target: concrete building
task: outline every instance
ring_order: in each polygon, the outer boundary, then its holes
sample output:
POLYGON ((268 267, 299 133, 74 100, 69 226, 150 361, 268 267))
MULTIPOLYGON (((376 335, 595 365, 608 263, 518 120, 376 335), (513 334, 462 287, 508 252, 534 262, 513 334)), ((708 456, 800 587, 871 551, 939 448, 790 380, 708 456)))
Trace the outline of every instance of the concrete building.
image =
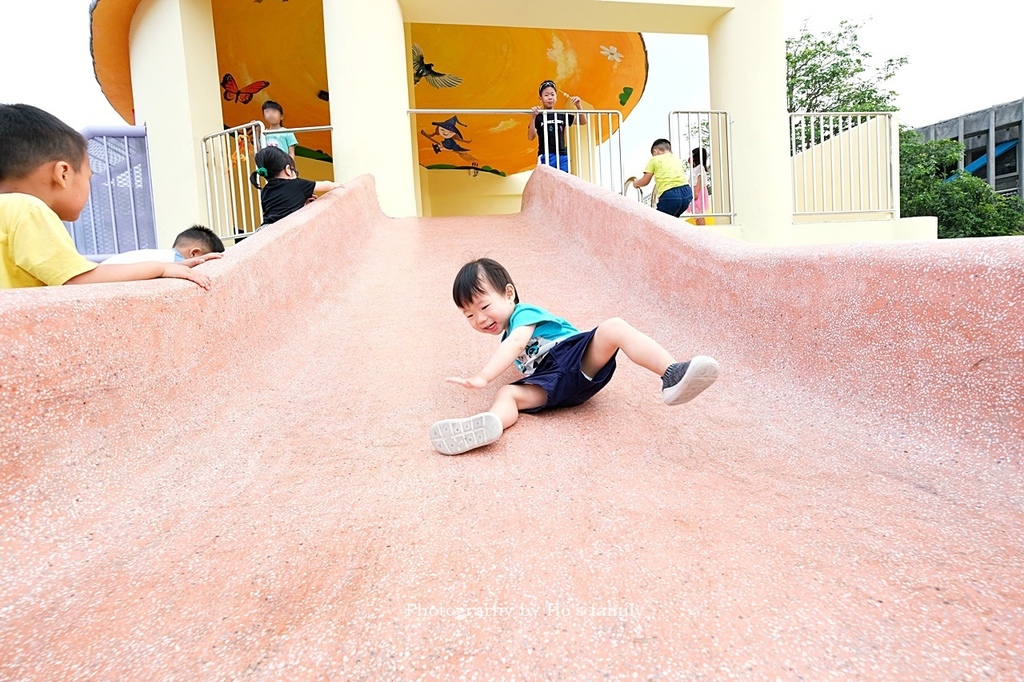
POLYGON ((1020 139, 1021 129, 1024 124, 1024 99, 994 106, 988 109, 970 113, 915 129, 928 141, 948 139, 957 140, 966 146, 959 167, 977 177, 984 179, 1000 194, 1020 196, 1024 200, 1024 183, 1020 181, 1024 158, 1020 139))

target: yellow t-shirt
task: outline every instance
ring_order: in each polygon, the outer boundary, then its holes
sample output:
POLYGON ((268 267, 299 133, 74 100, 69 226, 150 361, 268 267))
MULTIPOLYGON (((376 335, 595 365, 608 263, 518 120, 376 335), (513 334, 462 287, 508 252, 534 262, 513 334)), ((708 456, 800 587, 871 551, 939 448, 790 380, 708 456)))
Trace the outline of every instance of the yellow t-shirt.
POLYGON ((652 156, 644 170, 645 173, 653 173, 657 193, 661 195, 668 190, 689 184, 686 170, 682 162, 669 151, 656 156, 652 156))
POLYGON ((89 261, 77 252, 70 235, 56 213, 37 197, 18 193, 0 194, 0 289, 57 285, 61 285, 71 278, 95 268, 96 264, 89 261))

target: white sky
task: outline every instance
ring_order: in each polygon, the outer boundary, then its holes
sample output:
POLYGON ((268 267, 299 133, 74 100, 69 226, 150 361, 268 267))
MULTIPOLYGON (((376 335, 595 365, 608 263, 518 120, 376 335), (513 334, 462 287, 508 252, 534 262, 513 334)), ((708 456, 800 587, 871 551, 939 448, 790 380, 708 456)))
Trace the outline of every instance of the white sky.
MULTIPOLYGON (((871 20, 862 32, 861 44, 877 58, 907 56, 910 62, 890 85, 900 94, 901 121, 919 126, 1024 96, 1024 81, 1019 77, 1021 58, 1016 34, 1024 23, 1024 3, 1019 0, 976 0, 968 5, 929 5, 916 0, 860 0, 854 4, 817 0, 786 0, 786 35, 795 35, 806 20, 813 31, 836 27, 840 19, 871 20)), ((28 102, 56 114, 75 128, 123 123, 101 94, 92 71, 89 47, 88 0, 0 0, 0 23, 5 29, 0 49, 0 102, 28 102)), ((647 36, 651 71, 647 91, 630 120, 634 128, 645 130, 664 129, 666 112, 674 108, 703 108, 707 106, 706 43, 702 37, 647 36), (694 67, 691 73, 703 74, 681 84, 678 65, 694 67)))

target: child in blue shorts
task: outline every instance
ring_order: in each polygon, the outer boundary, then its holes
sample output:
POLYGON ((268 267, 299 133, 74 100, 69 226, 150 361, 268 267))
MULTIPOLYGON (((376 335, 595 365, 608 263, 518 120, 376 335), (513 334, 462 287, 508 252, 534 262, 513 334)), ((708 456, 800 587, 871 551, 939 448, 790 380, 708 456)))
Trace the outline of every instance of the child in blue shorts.
POLYGON ((607 320, 591 331, 581 333, 567 321, 535 306, 521 303, 516 289, 507 270, 495 261, 485 258, 465 264, 459 272, 453 286, 453 299, 475 330, 502 338, 498 350, 481 371, 471 378, 450 378, 446 380, 470 388, 483 388, 514 363, 525 377, 499 389, 490 411, 470 417, 438 421, 430 427, 430 440, 438 451, 447 455, 460 454, 496 441, 504 431, 517 421, 520 412, 535 413, 542 410, 579 405, 592 397, 609 382, 615 369, 615 355, 620 348, 630 360, 650 370, 662 378, 662 398, 667 405, 676 405, 690 401, 717 380, 719 365, 713 358, 701 355, 680 364, 655 341, 617 317, 607 320))

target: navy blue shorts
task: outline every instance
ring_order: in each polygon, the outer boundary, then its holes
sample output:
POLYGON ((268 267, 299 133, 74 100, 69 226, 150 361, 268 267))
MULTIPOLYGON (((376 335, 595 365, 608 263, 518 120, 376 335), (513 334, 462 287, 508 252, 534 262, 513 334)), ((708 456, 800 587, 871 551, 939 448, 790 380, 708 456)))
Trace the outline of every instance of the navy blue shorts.
POLYGON ((557 168, 567 173, 569 172, 569 158, 565 153, 557 155, 553 153, 554 152, 538 156, 540 165, 546 165, 557 168))
POLYGON ((597 373, 592 380, 587 379, 582 370, 582 364, 585 351, 597 329, 586 332, 581 332, 558 343, 547 353, 534 373, 512 383, 535 385, 545 390, 547 394, 547 401, 543 407, 521 410, 526 413, 534 413, 550 409, 580 405, 591 398, 607 385, 613 375, 616 365, 614 355, 597 373))
POLYGON ((659 198, 657 206, 657 210, 675 217, 680 217, 682 213, 686 211, 693 199, 692 188, 688 185, 683 185, 665 191, 659 198))

